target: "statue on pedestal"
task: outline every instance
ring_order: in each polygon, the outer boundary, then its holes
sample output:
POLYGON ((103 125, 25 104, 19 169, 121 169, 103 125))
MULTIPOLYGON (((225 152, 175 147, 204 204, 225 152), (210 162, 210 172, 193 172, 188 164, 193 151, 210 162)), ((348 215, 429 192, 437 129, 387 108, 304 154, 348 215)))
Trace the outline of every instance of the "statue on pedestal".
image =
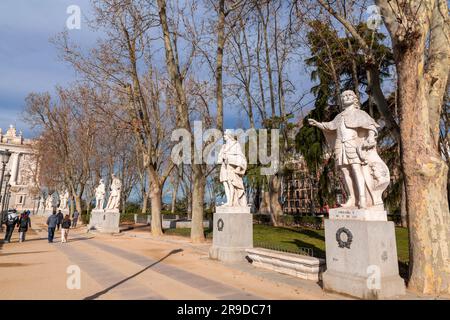
POLYGON ((53 207, 53 196, 49 194, 48 195, 46 201, 46 203, 45 208, 48 209, 52 209, 53 207))
POLYGON ((119 208, 120 202, 121 190, 122 184, 119 178, 117 178, 113 173, 112 178, 111 189, 108 201, 106 208, 108 210, 114 210, 119 208))
POLYGON ((347 202, 340 206, 352 208, 357 205, 360 209, 374 206, 383 207, 382 194, 388 185, 390 180, 390 176, 388 168, 378 154, 376 148, 376 139, 378 132, 379 125, 367 113, 360 109, 360 105, 356 94, 350 90, 346 90, 341 95, 341 100, 344 111, 340 113, 330 122, 318 122, 312 119, 308 120, 309 124, 320 128, 323 132, 328 143, 334 152, 337 166, 343 173, 346 188, 349 196, 347 202))
POLYGON ((60 197, 60 202, 59 209, 67 209, 67 206, 69 197, 69 193, 67 189, 65 191, 60 194, 59 199, 60 197))
POLYGON ((43 196, 41 196, 39 200, 39 205, 38 209, 40 210, 42 210, 40 209, 45 210, 45 201, 43 196))
POLYGON ((243 180, 243 176, 245 173, 247 166, 247 161, 239 143, 233 137, 230 132, 226 131, 224 135, 225 143, 220 150, 218 157, 218 163, 221 163, 220 176, 220 182, 223 182, 225 190, 225 194, 227 199, 225 206, 242 207, 247 207, 247 202, 243 180))
POLYGON ((103 179, 100 179, 99 184, 95 190, 96 203, 95 210, 103 210, 105 197, 106 191, 105 185, 103 179))

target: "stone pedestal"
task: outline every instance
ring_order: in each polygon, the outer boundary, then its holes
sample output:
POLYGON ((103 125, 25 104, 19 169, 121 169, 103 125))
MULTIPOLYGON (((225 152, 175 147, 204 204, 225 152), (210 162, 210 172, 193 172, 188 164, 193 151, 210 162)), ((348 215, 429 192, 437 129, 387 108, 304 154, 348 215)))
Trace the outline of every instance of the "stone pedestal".
POLYGON ((327 271, 323 274, 323 284, 324 290, 341 293, 364 299, 377 299, 392 298, 405 294, 405 285, 403 280, 399 275, 394 223, 385 221, 368 221, 337 219, 326 219, 325 224, 326 254, 327 271))
POLYGON ((214 213, 213 224, 213 244, 209 252, 210 259, 215 259, 226 262, 244 261, 247 254, 245 250, 253 247, 253 217, 250 211, 250 207, 233 207, 221 206, 216 208, 216 213, 214 213))
POLYGON ((120 213, 118 209, 114 210, 92 210, 90 220, 88 227, 89 231, 90 230, 98 231, 102 233, 119 233, 120 231, 119 227, 120 219, 120 213))

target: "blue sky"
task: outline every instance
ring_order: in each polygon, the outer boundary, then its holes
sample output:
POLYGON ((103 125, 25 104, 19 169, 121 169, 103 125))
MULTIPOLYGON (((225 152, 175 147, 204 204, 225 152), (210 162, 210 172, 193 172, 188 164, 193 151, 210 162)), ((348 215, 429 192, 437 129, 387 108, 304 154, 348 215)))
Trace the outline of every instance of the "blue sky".
MULTIPOLYGON (((26 136, 30 137, 32 134, 27 126, 21 119, 21 115, 24 105, 24 99, 29 92, 52 91, 57 84, 63 85, 74 80, 75 76, 71 67, 59 60, 57 55, 57 51, 48 40, 66 29, 66 20, 70 17, 66 12, 68 5, 78 5, 81 9, 82 16, 89 16, 90 12, 89 0, 0 0, 0 6, 0 126, 3 130, 11 124, 15 124, 19 130, 23 130, 26 136)), ((83 18, 80 30, 70 30, 70 36, 82 46, 91 46, 99 36, 89 29, 83 18)))

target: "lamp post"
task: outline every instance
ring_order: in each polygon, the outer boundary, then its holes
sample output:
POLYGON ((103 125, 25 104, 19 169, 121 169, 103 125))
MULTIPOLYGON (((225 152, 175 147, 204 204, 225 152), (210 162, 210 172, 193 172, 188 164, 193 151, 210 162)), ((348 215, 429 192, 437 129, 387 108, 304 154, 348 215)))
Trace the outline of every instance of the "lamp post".
POLYGON ((9 205, 9 203, 11 195, 11 186, 8 182, 6 196, 7 196, 5 205, 5 209, 7 212, 9 205))
MULTIPOLYGON (((5 170, 6 166, 9 161, 11 154, 8 149, 4 150, 0 150, 0 160, 2 167, 2 171, 0 181, 0 191, 3 186, 3 182, 5 170)), ((3 200, 2 198, 2 202, 4 202, 3 200)))
POLYGON ((10 185, 9 182, 11 175, 9 171, 4 177, 5 177, 5 185, 4 192, 2 198, 3 199, 2 204, 2 212, 7 211, 8 209, 9 198, 8 200, 7 196, 9 196, 10 185))

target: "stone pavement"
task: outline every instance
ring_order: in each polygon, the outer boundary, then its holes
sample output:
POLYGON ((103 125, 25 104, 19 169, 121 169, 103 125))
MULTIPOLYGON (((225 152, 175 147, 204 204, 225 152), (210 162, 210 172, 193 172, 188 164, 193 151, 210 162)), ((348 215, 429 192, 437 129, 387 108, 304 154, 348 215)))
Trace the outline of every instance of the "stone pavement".
MULTIPOLYGON (((347 299, 342 296, 323 292, 317 283, 288 276, 255 267, 248 263, 225 264, 208 259, 209 243, 193 245, 187 238, 171 236, 156 238, 151 236, 147 228, 138 228, 115 235, 106 235, 87 233, 85 226, 69 231, 69 243, 60 243, 59 231, 54 243, 48 243, 45 221, 42 217, 32 217, 33 229, 27 233, 27 242, 17 243, 18 234, 16 230, 11 244, 0 244, 0 299, 177 299, 208 299, 231 300, 250 299, 347 299), (68 289, 66 282, 71 275, 67 272, 69 266, 78 266, 81 271, 81 289, 68 289)), ((416 298, 410 294, 406 298, 416 298)))

